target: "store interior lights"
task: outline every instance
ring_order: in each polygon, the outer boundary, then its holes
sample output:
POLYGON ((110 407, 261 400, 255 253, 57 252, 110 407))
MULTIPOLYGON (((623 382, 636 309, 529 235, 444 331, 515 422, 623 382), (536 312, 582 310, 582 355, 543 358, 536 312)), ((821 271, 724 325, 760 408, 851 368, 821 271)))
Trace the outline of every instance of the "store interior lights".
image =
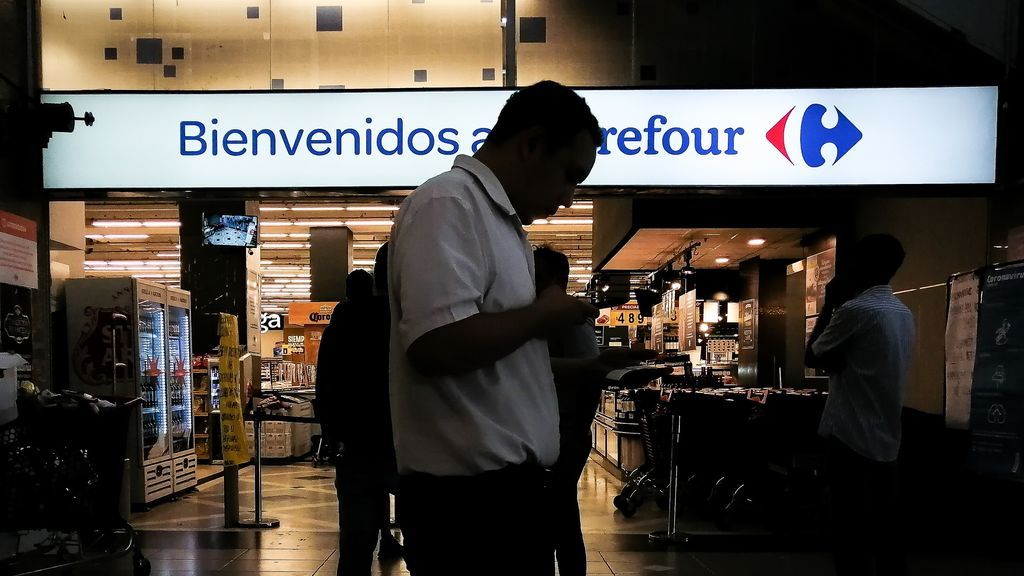
POLYGON ((673 270, 671 264, 670 264, 666 273, 665 277, 666 281, 669 285, 672 290, 680 290, 682 287, 682 280, 681 276, 679 272, 673 270))
POLYGON ((108 241, 113 240, 143 240, 147 239, 151 236, 147 234, 87 234, 84 238, 96 241, 99 240, 104 240, 108 241))

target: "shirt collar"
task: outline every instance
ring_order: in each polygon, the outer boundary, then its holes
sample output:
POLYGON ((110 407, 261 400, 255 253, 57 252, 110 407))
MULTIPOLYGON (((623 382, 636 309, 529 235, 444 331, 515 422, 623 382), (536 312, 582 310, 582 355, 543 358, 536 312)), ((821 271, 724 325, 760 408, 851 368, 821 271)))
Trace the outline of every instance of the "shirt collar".
POLYGON ((509 216, 517 216, 509 198, 501 183, 491 170, 486 165, 475 158, 467 155, 458 155, 453 166, 467 171, 477 178, 490 198, 501 210, 509 216))
POLYGON ((864 290, 860 295, 893 295, 893 290, 890 285, 877 285, 864 290))

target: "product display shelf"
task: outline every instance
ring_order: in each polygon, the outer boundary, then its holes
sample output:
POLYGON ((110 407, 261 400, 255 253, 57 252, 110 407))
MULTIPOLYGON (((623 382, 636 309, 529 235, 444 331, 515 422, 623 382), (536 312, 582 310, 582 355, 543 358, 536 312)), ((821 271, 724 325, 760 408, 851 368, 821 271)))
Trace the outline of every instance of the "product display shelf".
MULTIPOLYGON (((209 463, 211 459, 211 420, 210 415, 212 410, 210 378, 210 372, 208 368, 196 368, 192 369, 194 374, 193 407, 196 456, 202 463, 209 463)), ((207 366, 202 359, 198 358, 193 361, 193 366, 207 366)))

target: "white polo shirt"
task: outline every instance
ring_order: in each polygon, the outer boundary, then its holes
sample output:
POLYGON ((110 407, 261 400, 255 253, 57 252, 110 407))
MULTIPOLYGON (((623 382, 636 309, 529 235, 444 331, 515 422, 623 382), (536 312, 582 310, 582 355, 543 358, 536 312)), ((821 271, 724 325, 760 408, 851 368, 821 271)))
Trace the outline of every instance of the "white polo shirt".
POLYGON ((405 200, 393 226, 390 248, 389 283, 392 312, 390 393, 396 454, 400 473, 420 472, 440 476, 470 475, 528 462, 550 467, 558 457, 559 449, 557 402, 546 341, 534 339, 491 366, 455 377, 428 378, 414 370, 405 351, 423 334, 480 313, 495 313, 528 306, 536 299, 533 254, 522 225, 498 179, 484 164, 469 156, 457 156, 453 169, 424 183, 405 200))

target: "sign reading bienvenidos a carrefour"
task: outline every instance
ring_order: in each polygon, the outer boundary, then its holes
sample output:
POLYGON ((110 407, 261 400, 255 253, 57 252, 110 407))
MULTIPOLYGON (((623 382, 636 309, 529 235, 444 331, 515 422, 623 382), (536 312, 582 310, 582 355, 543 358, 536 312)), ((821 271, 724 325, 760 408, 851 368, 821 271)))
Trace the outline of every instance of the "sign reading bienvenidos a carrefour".
MULTIPOLYGON (((53 139, 44 154, 44 185, 51 189, 101 189, 298 188, 378 186, 414 187, 451 166, 455 155, 475 153, 485 140, 510 90, 424 90, 416 91, 269 93, 47 93, 44 102, 70 102, 78 112, 93 112, 96 124, 53 139)), ((603 129, 597 161, 584 186, 729 186, 901 184, 985 184, 994 182, 998 91, 994 86, 927 88, 748 90, 687 90, 629 89, 581 90, 603 129)))

